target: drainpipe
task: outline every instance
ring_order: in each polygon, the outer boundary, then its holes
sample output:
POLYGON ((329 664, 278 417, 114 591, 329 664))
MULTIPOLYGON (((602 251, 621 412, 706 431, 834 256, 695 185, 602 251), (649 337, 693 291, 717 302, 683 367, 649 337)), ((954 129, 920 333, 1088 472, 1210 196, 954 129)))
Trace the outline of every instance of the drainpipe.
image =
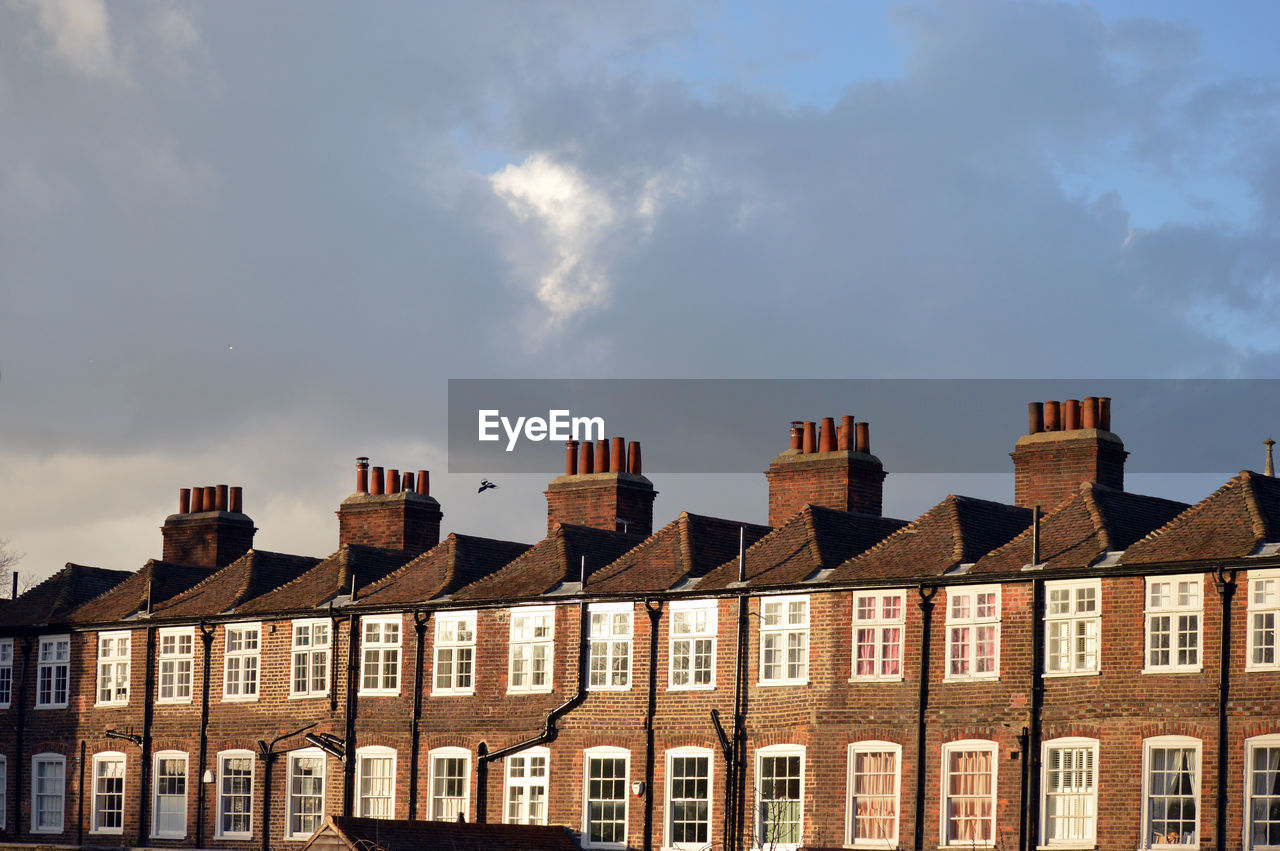
POLYGON ((917 588, 919 597, 918 603, 922 616, 920 654, 917 730, 915 810, 914 851, 924 851, 924 820, 926 785, 926 713, 928 702, 928 694, 932 614, 934 606, 933 598, 937 592, 937 587, 929 588, 922 585, 917 588))
MULTIPOLYGON (((26 704, 26 693, 30 658, 33 647, 33 642, 30 636, 24 636, 22 643, 22 664, 21 673, 17 681, 16 755, 14 775, 14 795, 8 800, 19 801, 25 761, 24 757, 26 704)), ((15 808, 14 836, 16 837, 21 829, 20 818, 20 808, 15 808)))
POLYGON ((216 628, 202 622, 199 626, 203 648, 203 677, 198 764, 197 774, 197 788, 196 848, 203 848, 205 801, 206 793, 202 775, 206 769, 208 736, 207 734, 209 719, 211 667, 211 648, 216 628))
POLYGON ((272 768, 279 754, 274 749, 277 743, 283 740, 303 733, 317 726, 317 721, 303 727, 276 737, 269 743, 263 740, 257 742, 259 749, 258 758, 264 763, 262 791, 262 804, 261 851, 271 851, 270 842, 270 831, 271 827, 270 816, 272 768))
POLYGON ((1230 684, 1230 669, 1231 603, 1236 587, 1236 571, 1226 571, 1222 565, 1216 571, 1215 586, 1221 600, 1222 612, 1222 621, 1220 643, 1220 670, 1218 708, 1218 749, 1216 811, 1216 851, 1226 851, 1226 816, 1228 804, 1227 790, 1229 749, 1228 730, 1228 704, 1230 684))
POLYGON ((1035 579, 1032 584, 1032 670, 1029 714, 1030 720, 1026 749, 1023 755, 1024 786, 1025 794, 1023 799, 1025 848, 1031 851, 1039 845, 1040 812, 1041 752, 1045 683, 1044 679, 1045 619, 1045 588, 1043 579, 1035 579))
POLYGON ((416 609, 413 614, 416 637, 416 651, 413 708, 411 724, 411 756, 409 781, 408 820, 413 821, 417 818, 419 760, 420 748, 420 722, 422 711, 422 696, 424 669, 425 631, 431 616, 431 611, 424 613, 416 609))
POLYGON ((84 782, 86 754, 86 742, 82 738, 80 745, 77 804, 77 844, 83 848, 84 842, 84 810, 85 796, 84 791, 85 787, 84 782))
MULTIPOLYGON (((359 666, 360 625, 356 614, 352 613, 348 617, 348 652, 344 742, 345 746, 343 815, 348 818, 353 816, 354 776, 357 759, 356 754, 356 739, 355 724, 357 711, 359 666)), ((355 581, 353 576, 352 589, 354 595, 355 581)))
MULTIPOLYGON (((487 819, 487 782, 488 764, 532 747, 553 742, 558 736, 557 722, 575 708, 585 701, 587 694, 589 655, 589 621, 587 603, 584 598, 579 604, 579 620, 580 624, 577 692, 573 696, 550 712, 546 718, 543 732, 527 740, 490 752, 483 741, 477 746, 477 803, 476 822, 483 824, 487 819)), ((582 573, 585 587, 585 564, 582 573)))
POLYGON ((747 810, 746 799, 746 757, 747 745, 746 720, 748 709, 748 696, 747 673, 748 656, 747 643, 749 636, 749 599, 745 596, 738 596, 738 612, 735 684, 734 749, 734 779, 731 802, 734 822, 730 836, 734 848, 741 848, 747 810))
POLYGON ((139 817, 137 846, 147 846, 147 828, 150 806, 151 733, 153 721, 155 700, 156 628, 148 625, 146 632, 145 659, 145 677, 140 776, 139 817))
POLYGON ((649 672, 649 686, 647 708, 645 721, 646 737, 645 792, 645 810, 643 851, 651 851, 652 847, 654 793, 653 786, 655 759, 655 738, 654 723, 656 714, 658 631, 664 603, 660 600, 647 600, 645 604, 650 623, 649 672))

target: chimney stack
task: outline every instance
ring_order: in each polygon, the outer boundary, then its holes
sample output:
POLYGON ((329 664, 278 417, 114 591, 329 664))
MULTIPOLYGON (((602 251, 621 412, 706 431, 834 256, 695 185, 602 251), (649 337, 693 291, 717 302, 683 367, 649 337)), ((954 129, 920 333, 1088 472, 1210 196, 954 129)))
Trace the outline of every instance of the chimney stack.
POLYGON ((1029 404, 1029 432, 1018 439, 1012 456, 1015 467, 1015 503, 1025 509, 1040 505, 1047 513, 1077 492, 1081 483, 1092 482, 1123 491, 1126 452, 1119 437, 1110 431, 1110 397, 1090 397, 1078 400, 1035 402, 1029 404))
POLYGON ((162 560, 174 563, 212 567, 222 567, 237 559, 251 548, 256 530, 251 519, 242 513, 242 488, 223 485, 179 489, 179 513, 168 516, 162 527, 162 560))
POLYGON ((552 480, 545 492, 548 508, 548 534, 563 523, 648 535, 652 532, 655 491, 651 482, 642 474, 641 445, 635 441, 628 443, 623 437, 615 437, 608 441, 602 440, 595 444, 588 440, 582 441, 578 465, 572 462, 577 444, 574 440, 566 443, 566 473, 552 480))
POLYGON ((339 545, 357 544, 410 551, 417 553, 426 551, 439 543, 442 514, 438 501, 429 495, 429 472, 424 470, 402 475, 398 469, 370 468, 368 457, 360 456, 356 462, 356 492, 345 499, 337 512, 339 520, 339 545))
POLYGON ((769 483, 769 524, 779 526, 809 503, 840 510, 880 515, 882 510, 883 482, 886 475, 880 460, 869 453, 869 423, 855 421, 851 414, 841 417, 838 431, 833 417, 822 418, 820 432, 812 421, 790 423, 790 447, 774 459, 765 474, 769 483))

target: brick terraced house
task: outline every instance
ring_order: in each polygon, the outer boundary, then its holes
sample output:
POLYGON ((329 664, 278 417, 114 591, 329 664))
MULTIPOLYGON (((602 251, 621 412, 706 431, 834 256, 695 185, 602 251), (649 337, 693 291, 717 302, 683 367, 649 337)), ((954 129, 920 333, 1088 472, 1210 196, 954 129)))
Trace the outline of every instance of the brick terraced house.
POLYGON ((566 825, 584 848, 688 849, 817 848, 1280 849, 1280 481, 1246 470, 1194 506, 1124 491, 1124 444, 1111 432, 1109 398, 1031 404, 1029 432, 1016 441, 1014 505, 951 495, 910 523, 881 516, 882 462, 871 453, 867 425, 849 417, 792 427, 790 446, 769 463, 769 527, 687 513, 653 531, 654 486, 641 472, 638 444, 567 445, 565 473, 547 486, 547 537, 532 545, 451 533, 441 540, 442 513, 426 478, 357 463, 356 492, 338 507, 339 549, 324 559, 257 551, 238 488, 182 489, 179 512, 164 520, 162 557, 133 574, 72 564, 0 610, 0 842, 20 845, 301 849, 328 818, 566 825))

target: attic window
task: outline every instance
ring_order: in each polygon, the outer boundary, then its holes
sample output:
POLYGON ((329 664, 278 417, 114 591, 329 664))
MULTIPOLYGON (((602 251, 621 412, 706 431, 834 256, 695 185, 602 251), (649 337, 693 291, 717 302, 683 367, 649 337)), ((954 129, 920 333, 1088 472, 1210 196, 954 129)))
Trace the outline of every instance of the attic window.
POLYGON ((1272 543, 1264 542, 1254 552, 1250 554, 1250 557, 1270 557, 1280 554, 1280 543, 1272 543))
POLYGON ((963 575, 969 573, 975 563, 959 563, 945 570, 943 575, 963 575))

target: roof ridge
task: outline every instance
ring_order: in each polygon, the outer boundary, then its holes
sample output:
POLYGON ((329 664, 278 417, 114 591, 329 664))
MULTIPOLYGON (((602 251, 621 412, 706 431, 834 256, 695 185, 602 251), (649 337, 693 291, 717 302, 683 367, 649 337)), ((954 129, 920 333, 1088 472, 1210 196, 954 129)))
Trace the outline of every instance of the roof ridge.
POLYGON ((1079 491, 1093 524, 1104 552, 1112 550, 1112 538, 1109 527, 1103 517, 1103 513, 1100 505, 1093 490, 1094 483, 1088 482, 1082 482, 1079 491))
POLYGON ((1196 503, 1189 506, 1160 526, 1152 530, 1132 544, 1130 548, 1139 544, 1153 539, 1181 525, 1189 517, 1197 512, 1212 500, 1227 492, 1234 487, 1242 483, 1242 475, 1249 471, 1241 471, 1241 473, 1230 478, 1211 493, 1196 503))

